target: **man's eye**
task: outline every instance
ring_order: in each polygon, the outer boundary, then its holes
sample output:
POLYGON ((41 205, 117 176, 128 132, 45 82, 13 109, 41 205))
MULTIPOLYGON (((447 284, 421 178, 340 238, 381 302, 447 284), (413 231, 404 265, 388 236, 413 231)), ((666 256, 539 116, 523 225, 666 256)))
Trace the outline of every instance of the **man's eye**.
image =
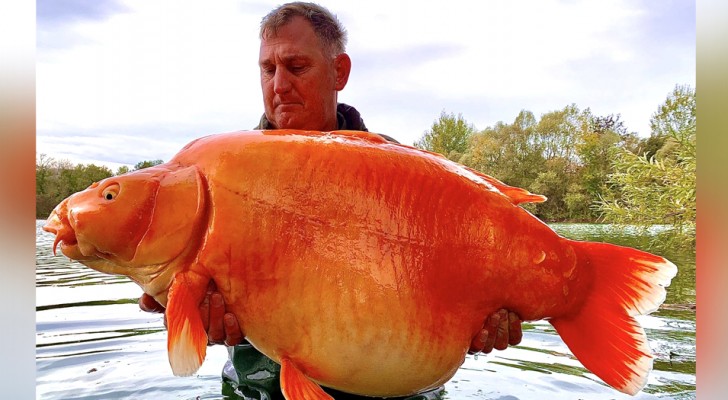
POLYGON ((295 74, 299 74, 304 72, 306 70, 306 66, 300 65, 302 66, 295 65, 297 66, 292 66, 290 67, 290 71, 295 74))

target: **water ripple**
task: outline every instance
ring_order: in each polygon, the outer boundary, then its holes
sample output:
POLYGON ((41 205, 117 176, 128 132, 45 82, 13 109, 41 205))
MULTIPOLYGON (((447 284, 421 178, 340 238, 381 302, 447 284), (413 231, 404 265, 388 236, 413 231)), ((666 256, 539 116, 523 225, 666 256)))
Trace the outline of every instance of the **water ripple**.
MULTIPOLYGON (((167 358, 166 335, 161 315, 142 312, 137 303, 141 290, 127 278, 98 273, 64 257, 52 255, 53 236, 41 230, 42 222, 38 220, 36 256, 36 394, 41 399, 205 399, 222 399, 220 373, 227 356, 223 346, 208 347, 208 357, 199 372, 190 378, 173 377, 167 358)), ((539 321, 523 325, 524 335, 522 343, 503 352, 466 357, 465 362, 445 388, 444 399, 490 399, 513 400, 547 397, 551 400, 580 398, 597 399, 614 399, 618 394, 585 369, 573 356, 550 324, 539 321)), ((679 268, 679 275, 668 290, 668 304, 651 315, 637 317, 647 332, 650 346, 655 354, 654 367, 645 389, 630 400, 659 399, 695 399, 695 362, 694 255, 670 256, 679 268)), ((585 224, 563 224, 557 227, 565 236, 591 240, 602 235, 615 235, 608 227, 585 224)))

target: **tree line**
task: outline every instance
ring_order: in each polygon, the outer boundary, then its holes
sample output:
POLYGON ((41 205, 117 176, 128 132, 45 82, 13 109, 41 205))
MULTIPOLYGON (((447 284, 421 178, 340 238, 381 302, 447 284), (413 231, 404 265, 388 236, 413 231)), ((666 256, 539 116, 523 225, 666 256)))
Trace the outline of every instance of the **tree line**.
POLYGON ((667 225, 671 244, 694 246, 695 235, 696 125, 695 90, 688 86, 678 84, 650 118, 650 137, 642 138, 627 130, 619 115, 596 116, 590 109, 580 110, 575 104, 544 114, 538 120, 531 111, 522 110, 512 123, 499 122, 482 130, 477 129, 460 115, 444 112, 413 146, 438 153, 450 159, 497 178, 503 182, 549 197, 545 203, 523 205, 533 214, 547 222, 602 222, 635 226, 640 229, 648 229, 655 225, 667 225))
MULTIPOLYGON (((57 204, 72 194, 85 189, 92 183, 115 175, 108 167, 91 164, 73 164, 66 160, 57 160, 41 153, 36 160, 36 218, 46 218, 57 204)), ((163 160, 148 160, 139 162, 131 169, 126 166, 119 167, 115 174, 117 175, 161 164, 163 160)))
MULTIPOLYGON (((517 186, 548 197, 545 203, 524 205, 530 212, 547 222, 602 222, 637 226, 644 230, 656 224, 670 226, 669 243, 681 245, 695 245, 695 183, 696 149, 695 90, 689 86, 677 85, 650 118, 650 137, 642 138, 627 130, 619 115, 596 116, 589 108, 580 110, 575 104, 544 114, 538 120, 531 111, 522 110, 511 123, 499 122, 482 130, 477 129, 460 115, 444 112, 413 146, 441 154, 450 159, 492 176, 512 186, 517 186)), ((94 182, 115 175, 110 169, 90 164, 85 165, 56 160, 41 154, 36 161, 36 217, 45 218, 60 201, 94 182)), ((132 171, 159 164, 162 160, 137 162, 132 171)), ((131 171, 127 166, 116 170, 117 175, 131 171)))

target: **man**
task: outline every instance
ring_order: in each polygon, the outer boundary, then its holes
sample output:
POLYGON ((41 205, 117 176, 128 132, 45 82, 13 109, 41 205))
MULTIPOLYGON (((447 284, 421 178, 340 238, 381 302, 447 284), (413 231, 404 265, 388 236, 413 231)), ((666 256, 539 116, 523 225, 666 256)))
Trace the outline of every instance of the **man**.
MULTIPOLYGON (((368 131, 358 111, 352 107, 338 102, 338 93, 346 86, 351 68, 351 59, 345 52, 346 32, 337 19, 328 10, 315 4, 296 2, 280 6, 263 18, 260 34, 261 42, 259 58, 260 75, 265 111, 256 129, 297 129, 327 131, 346 129, 368 131)), ((233 392, 247 398, 280 398, 279 378, 280 366, 243 341, 243 335, 234 315, 225 311, 222 297, 211 282, 207 295, 199 308, 208 332, 208 339, 211 344, 225 344, 229 346, 230 359, 223 370, 224 391, 233 392)), ((502 309, 485 320, 482 331, 471 340, 470 353, 489 352, 494 348, 502 350, 521 341, 521 321, 515 314, 502 309)), ((140 306, 147 311, 158 311, 162 308, 148 295, 140 298, 140 306)), ((443 389, 437 389, 410 399, 437 399, 443 389)), ((358 397, 331 391, 337 399, 358 397)), ((385 134, 385 139, 396 142, 385 134)))

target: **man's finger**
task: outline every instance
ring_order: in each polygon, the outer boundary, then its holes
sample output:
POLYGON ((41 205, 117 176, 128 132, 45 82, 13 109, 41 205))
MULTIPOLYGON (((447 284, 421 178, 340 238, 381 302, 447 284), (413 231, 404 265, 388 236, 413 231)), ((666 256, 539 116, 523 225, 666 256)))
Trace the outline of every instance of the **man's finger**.
POLYGON ((483 353, 489 353, 493 350, 501 318, 501 315, 498 313, 494 313, 487 318, 483 328, 488 331, 487 339, 485 340, 483 349, 482 350, 483 353))
POLYGON ((477 335, 472 339, 468 352, 470 354, 476 354, 482 351, 485 345, 485 343, 488 337, 488 331, 485 329, 481 329, 477 335))
POLYGON ((145 293, 143 293, 139 300, 139 306, 143 311, 153 313, 164 313, 166 308, 159 303, 151 296, 145 293))
POLYGON ((509 312, 508 319, 509 323, 509 327, 508 332, 509 339, 508 341, 509 345, 516 345, 520 343, 522 339, 522 320, 513 312, 509 312))
POLYGON ((209 330, 210 308, 210 295, 208 292, 203 299, 199 306, 199 311, 202 321, 205 332, 209 330))
POLYGON ((505 309, 498 310, 499 319, 499 323, 496 329, 494 344, 494 348, 498 350, 504 350, 508 347, 509 339, 509 322, 508 313, 505 309))
POLYGON ((224 343, 229 346, 233 346, 239 344, 243 341, 243 334, 240 328, 236 318, 234 314, 230 313, 226 313, 224 316, 224 321, 226 338, 224 343))
POLYGON ((209 315, 208 340, 210 343, 217 344, 223 343, 226 337, 223 319, 225 312, 223 297, 220 293, 214 293, 210 296, 209 315))

